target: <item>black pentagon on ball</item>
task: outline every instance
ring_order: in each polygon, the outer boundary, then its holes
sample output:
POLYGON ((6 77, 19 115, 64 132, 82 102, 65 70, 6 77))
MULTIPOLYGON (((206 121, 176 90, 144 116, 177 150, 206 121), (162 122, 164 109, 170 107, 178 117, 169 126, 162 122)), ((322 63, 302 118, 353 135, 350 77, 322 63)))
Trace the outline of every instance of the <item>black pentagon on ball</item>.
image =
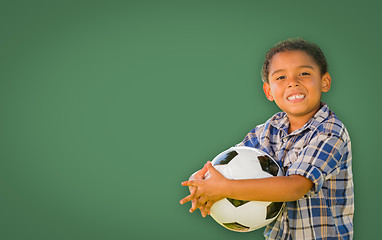
POLYGON ((248 227, 236 222, 232 222, 234 223, 223 223, 224 226, 230 229, 237 231, 245 232, 249 230, 251 228, 249 227, 248 227))
POLYGON ((270 219, 276 217, 274 216, 278 216, 277 215, 281 209, 283 205, 283 202, 272 202, 271 204, 267 206, 267 214, 266 219, 270 219))
POLYGON ((269 156, 265 155, 263 156, 258 156, 258 159, 260 163, 262 170, 269 173, 270 174, 274 176, 278 176, 277 175, 279 168, 279 167, 269 156))
POLYGON ((238 199, 227 198, 227 199, 233 206, 238 207, 243 205, 249 202, 250 201, 236 200, 238 199))
POLYGON ((238 153, 237 152, 233 150, 233 151, 226 152, 225 154, 220 154, 214 161, 214 165, 224 165, 229 163, 234 157, 238 155, 238 153))

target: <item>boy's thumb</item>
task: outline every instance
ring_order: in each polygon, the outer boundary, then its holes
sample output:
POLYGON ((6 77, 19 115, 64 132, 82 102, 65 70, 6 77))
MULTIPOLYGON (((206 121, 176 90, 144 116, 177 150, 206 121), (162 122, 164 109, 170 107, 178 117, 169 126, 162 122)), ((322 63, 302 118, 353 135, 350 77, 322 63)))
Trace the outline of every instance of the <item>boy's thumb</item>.
POLYGON ((211 175, 212 174, 218 172, 213 166, 211 162, 207 162, 206 166, 207 164, 207 168, 211 175))

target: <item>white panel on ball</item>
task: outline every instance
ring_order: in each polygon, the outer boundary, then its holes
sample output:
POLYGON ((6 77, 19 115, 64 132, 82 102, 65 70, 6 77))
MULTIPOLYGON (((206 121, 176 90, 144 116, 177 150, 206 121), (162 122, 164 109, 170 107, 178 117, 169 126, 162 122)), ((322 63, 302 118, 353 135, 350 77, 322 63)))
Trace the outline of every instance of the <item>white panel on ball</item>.
MULTIPOLYGON (((255 230, 264 226, 276 219, 282 208, 283 203, 276 203, 252 201, 245 201, 234 199, 229 199, 225 198, 215 203, 211 209, 211 216, 221 225, 230 230, 240 232, 246 232, 255 230)), ((212 161, 212 165, 225 177, 231 179, 254 179, 278 176, 282 176, 282 171, 277 162, 264 152, 258 149, 247 147, 232 147, 216 156, 212 161)), ((210 177, 210 173, 206 173, 206 178, 210 177)))
POLYGON ((236 210, 226 198, 217 202, 212 206, 211 211, 211 215, 218 223, 227 222, 234 222, 236 218, 236 214, 235 212, 236 210))
POLYGON ((266 207, 271 203, 269 202, 259 202, 251 201, 241 206, 236 209, 237 222, 238 222, 246 226, 250 226, 250 227, 255 229, 260 228, 268 224, 271 221, 263 221, 266 217, 266 207))

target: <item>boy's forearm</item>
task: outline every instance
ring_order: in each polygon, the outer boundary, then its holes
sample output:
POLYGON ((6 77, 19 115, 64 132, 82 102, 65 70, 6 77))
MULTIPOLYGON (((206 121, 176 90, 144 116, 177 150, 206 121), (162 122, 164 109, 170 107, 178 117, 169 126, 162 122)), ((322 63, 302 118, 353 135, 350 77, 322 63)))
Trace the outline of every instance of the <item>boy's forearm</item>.
POLYGON ((305 195, 313 186, 311 180, 299 175, 293 175, 289 176, 283 176, 258 179, 232 180, 227 181, 226 197, 236 199, 251 201, 260 201, 281 202, 294 201, 299 199, 305 195))

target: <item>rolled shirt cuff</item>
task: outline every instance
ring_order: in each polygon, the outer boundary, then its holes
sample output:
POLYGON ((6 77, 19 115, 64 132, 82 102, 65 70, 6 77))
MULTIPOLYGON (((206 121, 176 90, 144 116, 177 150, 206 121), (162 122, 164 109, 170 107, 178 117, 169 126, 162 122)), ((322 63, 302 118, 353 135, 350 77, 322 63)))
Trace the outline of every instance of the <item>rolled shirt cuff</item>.
POLYGON ((311 197, 319 193, 322 188, 323 183, 324 179, 324 175, 320 169, 308 163, 302 162, 296 162, 291 165, 290 166, 286 172, 285 176, 296 175, 300 175, 311 180, 313 182, 314 186, 308 192, 305 196, 306 197, 311 197))

